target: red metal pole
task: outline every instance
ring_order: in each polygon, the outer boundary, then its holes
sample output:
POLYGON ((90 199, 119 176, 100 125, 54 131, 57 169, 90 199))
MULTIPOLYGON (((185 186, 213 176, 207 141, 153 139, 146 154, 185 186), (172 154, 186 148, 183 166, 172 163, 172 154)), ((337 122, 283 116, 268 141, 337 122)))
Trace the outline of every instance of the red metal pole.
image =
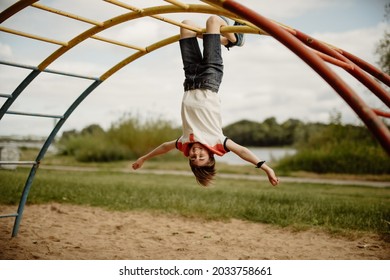
POLYGON ((379 116, 387 118, 390 118, 390 112, 386 112, 379 109, 373 109, 374 112, 379 116))
POLYGON ((354 69, 354 65, 350 64, 352 63, 347 63, 345 62, 328 55, 316 50, 314 50, 318 56, 319 56, 325 61, 340 67, 346 70, 352 70, 354 69))
MULTIPOLYGON (((369 89, 377 96, 381 99, 383 103, 390 107, 390 94, 383 89, 375 80, 371 78, 357 65, 355 65, 348 59, 339 52, 335 50, 315 39, 295 29, 296 36, 300 41, 314 49, 336 58, 340 60, 355 66, 351 69, 346 69, 349 73, 357 79, 369 89)), ((382 75, 382 79, 386 77, 385 75, 382 75)), ((370 70, 374 70, 371 67, 370 70)))
POLYGON ((360 67, 368 73, 372 74, 371 75, 390 87, 390 76, 387 74, 381 71, 372 65, 350 53, 341 49, 336 49, 347 58, 360 67))
POLYGON ((390 155, 390 134, 389 130, 370 107, 368 107, 362 99, 337 75, 328 67, 320 57, 310 50, 307 49, 304 44, 287 31, 271 21, 248 8, 232 0, 227 0, 222 3, 223 8, 247 20, 265 31, 292 51, 310 66, 322 77, 327 81, 330 86, 334 88, 337 93, 343 98, 362 120, 368 128, 377 139, 388 154, 390 155))

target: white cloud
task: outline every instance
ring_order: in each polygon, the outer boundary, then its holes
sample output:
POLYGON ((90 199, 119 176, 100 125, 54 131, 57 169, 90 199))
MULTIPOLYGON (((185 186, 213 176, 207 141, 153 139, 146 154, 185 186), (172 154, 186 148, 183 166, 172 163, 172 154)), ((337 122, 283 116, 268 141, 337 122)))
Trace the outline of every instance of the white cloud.
POLYGON ((0 43, 0 56, 7 60, 8 60, 12 59, 13 55, 12 50, 10 46, 6 44, 0 43))
POLYGON ((349 0, 345 0, 341 2, 337 0, 325 0, 321 1, 303 0, 295 0, 291 1, 279 0, 268 1, 248 0, 243 0, 239 2, 251 9, 269 18, 276 19, 286 19, 295 17, 299 17, 309 12, 338 6, 343 5, 347 5, 353 1, 349 0))
MULTIPOLYGON (((321 77, 289 50, 272 38, 248 34, 246 45, 242 48, 235 48, 230 51, 223 50, 225 69, 224 81, 220 91, 223 111, 223 119, 225 124, 243 119, 262 120, 268 117, 277 117, 281 122, 291 117, 309 121, 329 121, 329 116, 335 109, 343 112, 345 120, 355 122, 357 118, 352 111, 331 87, 324 82, 321 77)), ((83 102, 66 123, 63 130, 75 128, 80 129, 91 123, 97 123, 107 127, 125 113, 139 114, 143 117, 162 117, 180 123, 180 104, 182 93, 183 72, 178 44, 174 44, 147 55, 123 68, 100 86, 83 102)), ((92 40, 86 40, 52 64, 48 68, 85 75, 99 76, 112 66, 134 53, 133 50, 118 47, 92 40)), ((37 112, 43 111, 55 112, 60 111, 89 85, 92 81, 80 82, 76 79, 69 78, 65 79, 45 74, 45 78, 37 78, 29 89, 30 95, 23 93, 18 102, 13 107, 37 112)), ((386 25, 377 23, 377 26, 351 29, 342 32, 334 30, 311 34, 314 37, 344 49, 372 63, 376 61, 374 53, 375 44, 381 38, 386 25)), ((321 1, 303 0, 288 1, 280 0, 267 1, 243 0, 243 4, 256 10, 270 18, 283 21, 287 19, 304 17, 310 12, 350 5, 356 1, 350 0, 341 2, 334 0, 321 1)), ((144 46, 178 33, 178 28, 149 18, 122 24, 98 35, 133 44, 144 46)), ((41 48, 42 43, 32 43, 34 51, 31 55, 31 41, 14 40, 11 35, 4 36, 0 32, 0 60, 14 59, 21 63, 36 65, 59 47, 41 48)), ((94 0, 88 2, 60 1, 39 1, 45 4, 91 18, 102 20, 127 11, 116 7, 103 10, 111 5, 94 0)), ((10 71, 5 67, 1 67, 0 88, 5 93, 12 91, 25 76, 26 70, 10 71)), ((17 133, 26 129, 25 124, 16 122, 6 122, 6 129, 0 127, 0 134, 6 134, 13 130, 17 133)), ((366 93, 364 88, 356 84, 355 79, 346 78, 370 104, 378 105, 376 99, 366 93)), ((49 34, 54 30, 64 38, 74 33, 73 26, 60 26, 56 28, 48 30, 49 34)), ((126 1, 140 7, 155 3, 166 4, 161 1, 126 1)), ((29 22, 25 19, 17 23, 22 30, 29 22)), ((166 15, 177 20, 184 19, 183 15, 166 15)), ((36 131, 44 129, 37 125, 36 131)), ((47 30, 39 30, 43 35, 47 30)), ((198 1, 185 1, 193 4, 198 1)))
MULTIPOLYGON (((246 45, 244 54, 234 54, 234 58, 229 57, 230 53, 226 54, 226 71, 224 88, 226 95, 223 99, 225 120, 229 123, 240 118, 248 118, 254 120, 260 120, 270 116, 275 116, 282 121, 290 117, 318 121, 328 121, 331 113, 335 110, 342 112, 344 121, 356 122, 357 118, 355 114, 342 99, 322 78, 282 45, 272 39, 260 40, 246 45), (244 92, 239 102, 235 96, 239 91, 244 92), (232 117, 231 111, 235 112, 232 117)), ((377 42, 382 34, 383 26, 376 28, 370 28, 339 33, 314 34, 313 37, 338 46, 366 60, 370 63, 375 64, 375 58, 374 54, 375 46, 372 42, 377 42)), ((372 107, 378 107, 377 97, 367 93, 367 89, 343 70, 336 69, 336 73, 343 79, 372 107)))

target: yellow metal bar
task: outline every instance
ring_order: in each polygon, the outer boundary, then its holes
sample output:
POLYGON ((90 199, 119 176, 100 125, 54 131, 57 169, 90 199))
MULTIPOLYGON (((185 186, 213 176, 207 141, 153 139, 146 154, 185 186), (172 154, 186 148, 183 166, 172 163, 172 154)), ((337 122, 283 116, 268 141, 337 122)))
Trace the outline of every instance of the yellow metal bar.
POLYGON ((91 36, 91 38, 102 41, 124 47, 133 49, 138 50, 144 52, 146 52, 146 50, 145 48, 133 45, 124 43, 117 41, 109 39, 94 35, 95 36, 91 36))
MULTIPOLYGON (((206 5, 191 4, 188 10, 185 11, 179 7, 172 5, 168 5, 155 7, 145 8, 140 12, 126 13, 107 20, 103 22, 103 26, 94 26, 75 37, 69 41, 67 46, 63 46, 58 49, 54 52, 38 65, 38 69, 42 71, 62 55, 77 45, 96 34, 119 24, 140 18, 148 16, 152 16, 157 14, 178 13, 182 12, 193 13, 214 14, 219 12, 216 9, 206 5)), ((110 2, 113 0, 109 0, 110 2)))
POLYGON ((223 7, 221 1, 212 1, 204 0, 200 0, 200 1, 205 3, 219 10, 222 9, 223 9, 223 7))
POLYGON ((101 26, 103 26, 103 24, 104 23, 93 20, 92 20, 79 16, 66 12, 49 7, 38 3, 35 3, 30 6, 32 6, 39 9, 56 14, 63 16, 80 21, 94 25, 101 26))
MULTIPOLYGON (((152 15, 151 17, 159 20, 165 22, 181 27, 184 27, 190 30, 200 33, 202 32, 202 29, 187 25, 185 25, 176 21, 166 18, 163 17, 159 15, 152 15)), ((144 12, 143 10, 138 8, 116 0, 103 0, 105 1, 112 4, 119 6, 123 8, 131 10, 138 13, 142 13, 144 12)), ((185 9, 188 9, 189 6, 187 5, 186 4, 185 9)), ((183 6, 177 5, 175 5, 181 7, 183 6)))
POLYGON ((189 5, 175 0, 164 0, 164 1, 176 6, 180 7, 184 9, 188 9, 189 7, 189 5))
POLYGON ((107 71, 100 77, 100 80, 103 81, 107 79, 115 73, 130 63, 148 53, 139 51, 125 59, 126 60, 123 60, 107 71))
POLYGON ((194 31, 198 33, 202 33, 205 31, 200 28, 199 28, 192 26, 181 23, 158 15, 153 15, 155 16, 151 16, 151 17, 159 20, 165 22, 169 23, 173 25, 175 25, 179 27, 183 27, 190 30, 194 31))
POLYGON ((37 0, 20 0, 0 13, 0 23, 4 22, 6 20, 11 17, 18 12, 25 8, 29 6, 33 3, 39 1, 37 0))
POLYGON ((115 0, 104 0, 105 2, 116 5, 123 8, 131 10, 138 13, 142 13, 143 11, 143 10, 128 4, 115 0))
POLYGON ((268 35, 266 32, 259 28, 254 28, 250 26, 227 26, 225 27, 221 27, 221 32, 228 33, 240 33, 253 34, 268 35))
POLYGON ((178 34, 173 36, 172 36, 157 42, 146 47, 148 53, 149 53, 158 49, 165 46, 178 41, 180 39, 180 35, 178 34))
POLYGON ((223 6, 223 2, 225 2, 225 0, 199 0, 202 2, 209 4, 209 5, 222 7, 223 6))
POLYGON ((57 44, 58 45, 66 46, 69 44, 66 42, 64 42, 47 38, 35 35, 28 33, 23 32, 8 28, 1 26, 0 27, 0 31, 1 31, 29 38, 37 40, 42 41, 49 43, 57 44))
POLYGON ((180 36, 181 35, 176 35, 171 37, 170 37, 155 43, 147 47, 145 52, 140 51, 128 57, 117 64, 110 69, 106 72, 100 77, 100 80, 103 81, 107 79, 115 73, 127 65, 139 58, 151 52, 167 45, 175 42, 179 40, 180 36))

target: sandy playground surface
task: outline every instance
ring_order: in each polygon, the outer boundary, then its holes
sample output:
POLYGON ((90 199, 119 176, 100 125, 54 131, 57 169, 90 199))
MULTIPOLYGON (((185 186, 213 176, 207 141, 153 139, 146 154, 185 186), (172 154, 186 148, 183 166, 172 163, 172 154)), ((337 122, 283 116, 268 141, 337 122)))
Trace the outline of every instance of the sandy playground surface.
MULTIPOLYGON (((59 204, 48 204, 44 205, 30 205, 26 206, 19 233, 16 238, 10 238, 14 218, 5 218, 0 220, 0 259, 39 259, 78 260, 85 259, 96 260, 119 259, 136 260, 162 259, 166 260, 197 259, 201 260, 278 259, 286 260, 290 259, 353 260, 390 259, 390 244, 373 235, 351 239, 340 237, 333 237, 325 233, 312 230, 297 232, 272 226, 236 220, 224 221, 207 221, 194 218, 185 218, 174 215, 153 214, 141 212, 112 212, 97 208, 59 204)), ((0 213, 14 213, 18 207, 0 205, 0 213)))

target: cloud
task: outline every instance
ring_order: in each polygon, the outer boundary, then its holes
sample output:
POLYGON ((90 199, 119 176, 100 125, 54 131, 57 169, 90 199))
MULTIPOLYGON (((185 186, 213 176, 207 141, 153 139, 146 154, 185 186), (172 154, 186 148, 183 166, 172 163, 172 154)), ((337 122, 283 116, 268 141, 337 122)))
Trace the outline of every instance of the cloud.
POLYGON ((325 9, 335 7, 340 7, 340 5, 347 5, 353 1, 347 0, 341 2, 337 0, 325 0, 321 1, 303 0, 286 1, 282 0, 265 1, 251 0, 241 0, 240 3, 257 12, 269 18, 276 19, 287 19, 292 18, 299 17, 306 14, 311 12, 325 9))
MULTIPOLYGON (((254 120, 267 116, 275 116, 281 121, 291 118, 309 119, 315 121, 328 121, 331 113, 336 109, 342 113, 344 121, 356 123, 357 119, 356 115, 335 91, 316 73, 281 44, 270 38, 250 41, 245 47, 245 52, 238 54, 239 50, 231 58, 229 53, 226 54, 226 74, 223 88, 226 95, 223 99, 225 108, 224 113, 225 119, 228 123, 241 118, 248 118, 254 120), (242 98, 238 100, 236 95, 242 93, 242 98), (233 110, 234 114, 230 114, 233 110)), ((369 28, 350 31, 346 32, 314 34, 313 37, 329 42, 346 50, 366 60, 370 63, 375 64, 374 50, 375 46, 372 42, 378 41, 382 33, 383 26, 381 25, 376 28, 369 28)), ((369 105, 376 107, 378 103, 374 95, 368 94, 368 90, 346 72, 330 65, 330 67, 356 91, 358 95, 363 97, 369 105)))
MULTIPOLYGON (((341 111, 346 121, 356 122, 357 118, 352 111, 331 87, 324 82, 321 77, 293 53, 271 37, 249 34, 244 48, 234 48, 230 51, 223 49, 225 68, 224 80, 220 92, 224 125, 243 119, 248 119, 260 121, 268 117, 276 117, 280 122, 292 118, 314 121, 328 121, 331 113, 335 110, 341 111)), ((123 68, 99 86, 77 109, 66 123, 63 130, 76 128, 80 129, 91 123, 97 123, 106 128, 126 113, 131 113, 145 118, 152 117, 162 117, 180 124, 180 107, 182 92, 183 72, 178 44, 173 44, 149 54, 123 68)), ((61 114, 78 95, 85 90, 92 81, 67 78, 51 74, 41 74, 13 106, 14 109, 61 114)), ((98 76, 136 51, 90 39, 83 42, 48 67, 52 69, 92 76, 98 76)), ((323 1, 301 0, 292 1, 276 0, 271 1, 241 0, 242 3, 268 17, 282 22, 302 18, 311 13, 334 8, 346 8, 357 2, 352 0, 343 1, 329 0, 323 1)), ((386 26, 382 23, 375 26, 350 29, 342 31, 330 29, 325 32, 316 32, 309 35, 344 49, 374 64, 376 59, 374 54, 375 44, 382 36, 386 26)), ((121 24, 98 35, 133 44, 144 46, 178 33, 178 28, 151 18, 146 18, 121 24)), ((48 45, 32 40, 22 39, 0 33, 0 58, 14 60, 20 63, 37 65, 59 47, 54 45, 48 45)), ((52 25, 38 17, 41 13, 30 7, 28 15, 6 23, 24 30, 66 40, 90 26, 83 24, 68 25, 68 19, 52 25), (45 24, 51 28, 41 29, 45 24)), ((127 11, 99 0, 80 1, 47 1, 49 6, 103 21, 127 11)), ((10 93, 27 74, 28 70, 12 70, 8 67, 1 66, 0 90, 5 93, 10 93)), ((5 122, 0 129, 0 134, 23 131, 33 127, 33 133, 45 130, 40 126, 25 126, 22 121, 5 122)), ((369 103, 377 106, 377 100, 352 78, 337 69, 336 71, 369 103)), ((130 1, 140 7, 164 3, 160 1, 139 1, 130 1)), ((189 15, 200 23, 207 16, 189 15)), ((179 21, 188 15, 167 15, 179 21)), ((51 121, 45 121, 46 126, 52 127, 51 121)))
POLYGON ((13 56, 12 48, 8 45, 6 44, 0 43, 0 56, 4 58, 5 59, 10 60, 13 56))

